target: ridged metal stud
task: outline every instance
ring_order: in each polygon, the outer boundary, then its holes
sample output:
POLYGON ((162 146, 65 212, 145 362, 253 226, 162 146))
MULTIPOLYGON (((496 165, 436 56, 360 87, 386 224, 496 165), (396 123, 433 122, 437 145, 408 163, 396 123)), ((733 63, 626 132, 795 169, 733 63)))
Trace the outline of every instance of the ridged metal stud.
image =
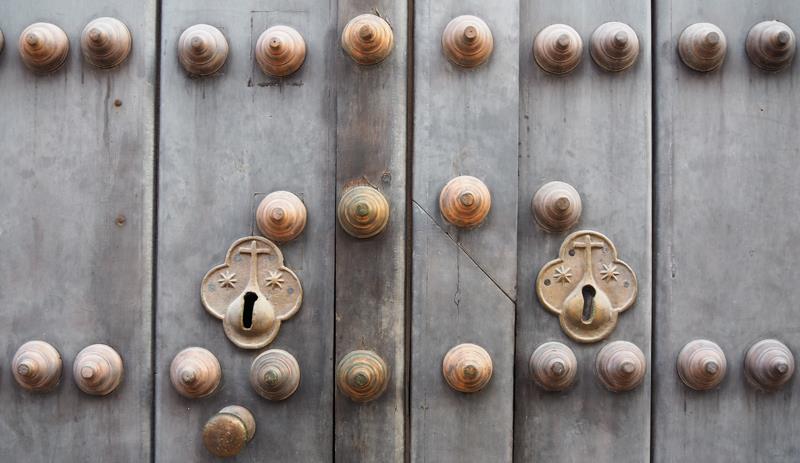
POLYGON ((702 391, 716 388, 724 379, 727 369, 726 358, 723 351, 716 343, 706 340, 693 340, 685 345, 679 353, 677 361, 677 369, 679 376, 685 385, 694 390, 702 391))
POLYGON ((95 344, 86 347, 78 353, 73 364, 73 377, 79 389, 90 395, 105 396, 116 390, 122 380, 123 370, 123 362, 121 356, 110 346, 102 344, 95 344))
POLYGON ((491 207, 491 195, 487 186, 478 178, 470 176, 460 176, 452 179, 443 187, 439 197, 439 205, 442 216, 451 224, 462 228, 474 228, 481 224, 487 216, 491 207))
POLYGON ((205 448, 213 455, 220 458, 237 456, 249 441, 254 437, 256 426, 255 419, 249 410, 241 406, 234 405, 223 408, 206 423, 203 429, 202 438, 205 448))
POLYGON ((386 390, 389 382, 390 374, 385 362, 376 352, 365 350, 357 350, 349 353, 342 358, 337 367, 336 374, 336 381, 338 390, 355 402, 368 402, 379 398, 386 390))
POLYGON ((559 342, 548 342, 539 346, 530 357, 529 364, 530 377, 538 386, 547 391, 563 391, 569 388, 574 384, 577 374, 577 360, 573 351, 567 346, 559 342))
POLYGON ((532 199, 531 208, 536 222, 544 230, 550 232, 563 232, 575 226, 579 221, 582 211, 582 204, 580 196, 576 189, 567 183, 557 181, 551 181, 539 188, 532 199))
POLYGON ((178 49, 179 61, 188 73, 197 76, 205 76, 213 74, 220 70, 226 61, 229 50, 228 42, 220 30, 210 25, 204 24, 197 24, 186 29, 181 35, 178 41, 178 49))
POLYGON ((19 386, 29 391, 36 392, 47 392, 53 390, 60 382, 62 370, 62 360, 58 351, 51 345, 43 341, 29 341, 22 345, 14 355, 11 365, 13 376, 19 386))
POLYGON ((569 73, 577 67, 582 57, 583 45, 580 35, 570 26, 563 24, 554 24, 548 26, 538 33, 534 40, 533 53, 536 63, 546 72, 557 75, 563 75, 569 73))
POLYGON ((337 208, 337 214, 339 222, 344 231, 355 238, 364 239, 379 235, 386 227, 389 220, 389 204, 385 197, 373 186, 359 184, 345 189, 337 208))
POLYGON ((599 351, 596 358, 596 373, 601 383, 611 392, 623 392, 632 390, 639 386, 644 380, 646 371, 646 362, 643 352, 635 345, 626 341, 616 341, 608 344, 599 351))
POLYGON ((794 32, 784 23, 777 21, 764 21, 753 26, 748 33, 746 40, 746 52, 752 63, 763 70, 775 72, 785 69, 791 64, 796 51, 796 38, 794 32))
POLYGON ((256 222, 259 229, 264 236, 278 242, 289 242, 301 234, 305 227, 307 219, 307 211, 303 202, 293 193, 286 191, 275 191, 264 197, 257 208, 256 217, 256 222))
POLYGON ((181 351, 174 357, 170 367, 170 381, 177 392, 184 397, 194 399, 206 397, 214 393, 218 388, 222 375, 219 362, 214 354, 204 348, 196 347, 190 347, 181 351))
POLYGON ((727 40, 722 30, 714 24, 706 23, 695 23, 683 30, 678 41, 678 49, 679 55, 684 64, 694 70, 701 72, 709 72, 718 69, 724 61, 727 50, 727 40))
POLYGON ((305 59, 306 53, 306 43, 298 31, 288 26, 278 25, 269 28, 259 36, 255 49, 255 57, 262 71, 269 76, 281 77, 291 75, 301 67, 305 59))
POLYGON ((489 382, 493 373, 493 363, 490 355, 485 349, 477 345, 469 343, 464 343, 451 348, 443 358, 442 367, 442 372, 445 380, 452 389, 465 393, 473 393, 482 390, 489 382))
POLYGON ((766 339, 757 342, 749 348, 745 356, 745 375, 750 384, 759 389, 766 391, 773 391, 781 389, 793 376, 795 369, 794 357, 790 349, 780 341, 773 339, 766 339))
POLYGON ((590 54, 597 65, 610 72, 619 72, 629 68, 634 64, 639 54, 640 49, 639 40, 636 33, 629 25, 619 22, 608 22, 601 25, 593 32, 590 42, 590 54))
POLYGON ((251 365, 250 374, 250 383, 257 394, 266 399, 276 401, 287 399, 296 391, 300 383, 300 369, 297 360, 288 351, 277 349, 272 349, 264 352, 254 359, 251 365))
POLYGON ((393 32, 390 25, 382 18, 373 14, 362 14, 350 20, 344 28, 341 39, 342 49, 357 63, 363 65, 372 65, 381 62, 391 53, 393 46, 393 32))
POLYGON ((132 47, 132 39, 130 31, 122 21, 109 17, 102 17, 93 20, 86 25, 81 35, 81 48, 84 58, 91 64, 97 67, 106 69, 118 66, 128 57, 132 47))
POLYGON ((470 68, 483 64, 490 56, 493 50, 493 36, 487 24, 479 17, 468 15, 462 15, 451 20, 445 28, 442 37, 442 44, 443 50, 448 60, 459 66, 470 68))
POLYGON ((69 50, 69 41, 65 32, 56 25, 49 23, 34 23, 23 30, 20 36, 18 46, 23 63, 32 71, 41 74, 53 73, 62 66, 67 58, 69 50))

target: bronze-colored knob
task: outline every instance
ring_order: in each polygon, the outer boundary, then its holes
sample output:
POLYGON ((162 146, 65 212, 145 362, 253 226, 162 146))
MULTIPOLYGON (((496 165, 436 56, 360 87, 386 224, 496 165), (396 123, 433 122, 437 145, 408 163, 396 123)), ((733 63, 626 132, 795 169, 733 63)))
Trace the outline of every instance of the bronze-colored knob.
POLYGON ((720 28, 713 24, 707 23, 695 23, 683 30, 678 41, 678 49, 679 55, 684 64, 695 71, 708 72, 718 69, 722 64, 725 58, 727 50, 727 43, 725 35, 720 28))
POLYGON ((559 75, 567 74, 577 67, 582 57, 583 45, 580 35, 570 26, 563 24, 553 24, 540 31, 534 39, 533 50, 534 59, 541 69, 549 73, 559 75))
POLYGON ((342 31, 341 43, 344 50, 356 63, 363 65, 373 65, 381 62, 391 53, 393 46, 393 32, 391 26, 382 18, 373 14, 362 14, 350 20, 342 31))
POLYGON ((491 195, 487 186, 480 180, 471 176, 460 176, 452 179, 445 185, 440 194, 439 205, 442 215, 450 224, 463 228, 474 228, 481 224, 488 214, 491 207, 491 195))
POLYGON ((635 345, 626 341, 616 341, 608 344, 599 351, 596 358, 596 372, 599 380, 610 392, 621 392, 633 390, 644 381, 646 370, 646 362, 643 352, 635 345))
POLYGON ((264 197, 257 208, 256 217, 256 222, 259 229, 264 236, 278 242, 289 242, 301 234, 305 227, 307 219, 307 211, 303 202, 293 193, 286 191, 275 191, 264 197))
POLYGON ((721 383, 725 376, 727 368, 725 355, 721 348, 715 343, 707 340, 693 340, 685 345, 679 353, 677 361, 677 368, 679 376, 685 385, 692 389, 700 391, 709 390, 715 388, 721 383))
POLYGON ((61 380, 62 360, 58 351, 51 345, 43 341, 28 341, 18 349, 13 358, 11 367, 14 378, 21 388, 35 392, 48 392, 55 388, 61 380))
POLYGON ((531 208, 536 222, 544 230, 550 232, 563 232, 575 226, 579 221, 582 211, 582 203, 579 193, 569 184, 558 181, 551 181, 539 188, 532 199, 531 208))
POLYGON ((207 397, 216 391, 220 383, 222 375, 219 362, 213 353, 203 348, 197 347, 190 347, 181 351, 174 357, 170 367, 170 381, 177 392, 184 397, 191 399, 207 397))
POLYGON ((188 73, 197 76, 205 76, 213 74, 220 70, 227 59, 229 48, 227 40, 219 29, 207 24, 197 24, 186 29, 181 35, 178 41, 178 49, 179 61, 188 73))
POLYGON ((81 35, 81 48, 84 58, 91 64, 99 68, 112 68, 121 64, 128 56, 132 47, 132 39, 130 31, 122 21, 109 17, 102 17, 93 20, 86 25, 81 35))
POLYGON ((636 33, 629 25, 619 22, 608 22, 599 26, 593 33, 590 40, 590 54, 597 65, 610 72, 620 72, 632 66, 638 57, 640 49, 639 40, 636 33))
POLYGON ((254 437, 256 425, 254 417, 249 410, 241 406, 233 405, 222 409, 205 424, 202 435, 203 442, 207 450, 213 455, 220 458, 237 456, 248 442, 254 437))
POLYGON ((84 392, 91 395, 104 396, 116 390, 122 380, 123 370, 123 362, 121 356, 110 346, 102 344, 95 344, 86 347, 78 353, 73 364, 73 377, 78 387, 84 392))
POLYGON ((255 49, 255 57, 262 71, 269 76, 281 77, 291 75, 301 67, 305 59, 306 53, 306 45, 303 38, 297 30, 287 26, 278 25, 269 28, 260 35, 257 41, 255 49))
POLYGON ((355 402, 368 402, 378 398, 386 391, 389 381, 390 373, 384 360, 376 352, 365 350, 355 350, 345 355, 338 364, 336 374, 336 381, 338 389, 345 395, 355 402))
POLYGON ((478 66, 487 61, 493 50, 493 36, 487 24, 479 17, 468 15, 462 15, 451 20, 445 28, 442 37, 442 48, 449 61, 456 65, 469 68, 478 66))
POLYGON ((355 238, 364 239, 379 235, 386 227, 389 220, 389 204, 385 197, 375 187, 359 184, 346 189, 339 202, 337 209, 338 220, 344 231, 355 238))
POLYGON ((781 389, 791 378, 795 370, 795 364, 794 357, 790 349, 780 341, 773 339, 766 339, 757 342, 749 348, 745 356, 745 375, 750 384, 759 389, 767 391, 773 391, 781 389))
POLYGON ((49 23, 34 23, 23 30, 19 39, 19 51, 23 62, 31 71, 42 74, 52 73, 60 68, 66 60, 69 52, 69 41, 65 32, 56 25, 49 23))
POLYGON ((465 343, 451 348, 443 358, 442 367, 443 376, 450 387, 457 391, 465 393, 473 393, 482 390, 490 381, 493 371, 493 364, 489 353, 483 348, 475 344, 465 343))
POLYGON ((796 51, 796 38, 794 32, 784 23, 775 20, 758 23, 751 28, 746 39, 746 52, 752 63, 763 70, 775 72, 787 68, 791 63, 796 51))
POLYGON ((294 356, 286 351, 278 349, 272 349, 264 352, 254 359, 251 365, 250 374, 250 383, 254 390, 261 396, 269 400, 278 401, 286 399, 296 391, 300 382, 300 371, 298 363, 294 356))
POLYGON ((539 346, 530 357, 529 364, 530 376, 538 386, 547 391, 563 391, 569 388, 574 384, 577 373, 577 360, 572 350, 567 346, 559 342, 548 342, 539 346))

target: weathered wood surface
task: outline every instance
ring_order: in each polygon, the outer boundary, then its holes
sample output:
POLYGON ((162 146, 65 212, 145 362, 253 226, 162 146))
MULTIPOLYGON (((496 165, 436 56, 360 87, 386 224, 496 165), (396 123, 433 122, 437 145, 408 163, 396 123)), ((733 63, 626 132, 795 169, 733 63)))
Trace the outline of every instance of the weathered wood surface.
POLYGON ((797 379, 777 393, 759 393, 747 384, 743 372, 744 353, 753 342, 769 336, 782 340, 797 355, 800 348, 800 326, 793 301, 799 292, 792 270, 800 256, 795 243, 800 233, 800 188, 796 185, 800 119, 800 62, 777 74, 766 73, 751 65, 743 46, 750 27, 763 20, 778 19, 800 32, 800 5, 792 1, 759 2, 714 0, 700 5, 687 1, 657 2, 657 107, 656 188, 658 233, 655 364, 654 460, 659 462, 712 461, 787 462, 800 459, 798 384, 797 379), (717 391, 693 392, 683 385, 675 372, 675 362, 682 345, 698 337, 718 342, 728 359, 728 375, 717 391), (684 27, 696 22, 712 22, 721 28, 727 37, 728 53, 722 68, 708 75, 686 69, 676 52, 677 39, 684 27))
POLYGON ((0 336, 3 340, 2 371, 0 375, 0 459, 7 461, 76 461, 89 462, 150 460, 151 405, 151 283, 155 50, 156 2, 97 1, 67 2, 49 1, 37 2, 7 1, 1 25, 6 45, 0 57, 0 165, 0 193, 4 199, 0 208, 0 268, 5 276, 0 286, 0 336), (56 390, 41 396, 22 391, 15 383, 8 367, 18 346, 31 339, 47 340, 61 352, 64 367, 61 383, 56 390), (83 60, 79 45, 80 32, 91 19, 104 15, 117 17, 126 23, 135 38, 130 59, 118 68, 101 72, 83 60), (73 380, 71 369, 74 356, 87 345, 99 342, 113 346, 124 358, 125 370, 122 386, 107 398, 90 397, 79 390, 73 380), (70 39, 69 56, 63 68, 50 76, 34 76, 21 62, 16 43, 23 29, 38 20, 60 25, 70 39))

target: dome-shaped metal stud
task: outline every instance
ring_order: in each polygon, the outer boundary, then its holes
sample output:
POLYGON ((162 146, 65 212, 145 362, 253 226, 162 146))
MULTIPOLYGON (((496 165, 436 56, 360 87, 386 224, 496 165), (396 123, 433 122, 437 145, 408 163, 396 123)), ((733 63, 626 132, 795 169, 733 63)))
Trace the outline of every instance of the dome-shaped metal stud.
POLYGON ((482 390, 490 381, 493 371, 493 364, 490 354, 483 348, 475 344, 465 343, 456 346, 449 350, 443 359, 442 368, 444 379, 452 389, 465 393, 473 393, 482 390))
POLYGON ((590 42, 590 54, 597 65, 610 72, 620 72, 632 66, 638 57, 640 49, 639 40, 636 33, 629 25, 619 22, 608 22, 601 25, 593 32, 590 42))
POLYGON ((255 46, 255 57, 262 71, 269 76, 281 77, 291 75, 301 67, 305 59, 306 53, 306 45, 304 39, 297 30, 287 26, 279 25, 269 28, 260 35, 255 46))
POLYGON ((48 392, 55 388, 60 381, 62 370, 62 360, 58 351, 51 345, 43 341, 29 341, 22 345, 13 357, 11 365, 13 376, 20 387, 33 392, 48 392))
POLYGON ((563 24, 553 24, 540 31, 534 39, 533 50, 534 59, 541 69, 549 73, 559 75, 567 74, 577 67, 582 57, 583 45, 580 35, 570 26, 563 24))
POLYGON ((337 367, 336 374, 336 381, 338 390, 355 402, 368 402, 379 398, 386 390, 389 382, 390 374, 385 362, 376 352, 365 350, 357 350, 349 353, 342 358, 337 367))
POLYGON ((796 51, 796 38, 794 32, 784 23, 777 21, 764 21, 753 26, 748 33, 746 40, 746 52, 752 63, 763 70, 775 72, 788 67, 791 63, 796 51))
POLYGON ((219 29, 207 24, 197 24, 186 29, 181 35, 178 41, 178 49, 179 61, 188 73, 197 76, 205 76, 213 74, 220 70, 227 58, 229 50, 228 42, 219 29))
POLYGON ((539 188, 532 199, 531 208, 536 222, 544 230, 550 232, 562 232, 568 230, 576 225, 580 218, 582 210, 582 203, 579 193, 569 184, 558 181, 551 181, 539 188))
POLYGON ((572 350, 567 346, 559 342, 548 342, 539 346, 530 357, 529 364, 530 377, 538 386, 547 391, 563 391, 569 388, 574 384, 577 373, 577 360, 572 350))
POLYGON ((451 20, 445 28, 442 37, 442 48, 449 61, 456 65, 469 68, 481 65, 489 58, 493 50, 493 36, 487 24, 479 17, 468 15, 462 15, 451 20))
POLYGON ((289 242, 301 234, 305 227, 307 219, 307 211, 303 202, 293 193, 286 191, 275 191, 264 197, 257 208, 256 217, 256 222, 259 229, 264 236, 278 242, 289 242))
POLYGON ((123 370, 123 362, 121 356, 110 346, 102 344, 95 344, 86 347, 78 353, 73 364, 73 376, 78 388, 89 395, 104 396, 116 390, 122 380, 123 370))
POLYGON ((685 385, 692 389, 700 391, 709 390, 715 388, 721 383, 725 376, 727 368, 725 355, 721 348, 715 343, 707 340, 693 340, 685 345, 679 353, 677 361, 677 369, 679 376, 685 385))
POLYGON ((373 14, 362 14, 350 20, 343 30, 341 39, 342 49, 357 63, 363 65, 372 65, 381 62, 391 53, 393 46, 393 32, 390 25, 382 18, 373 14))
POLYGON ((213 455, 220 458, 237 456, 249 441, 254 437, 256 425, 254 417, 249 410, 241 406, 234 405, 223 408, 206 423, 203 429, 202 438, 205 448, 213 455))
POLYGON ((197 347, 190 347, 181 351, 174 357, 170 367, 170 381, 177 392, 184 397, 194 399, 205 397, 215 393, 220 383, 222 375, 219 362, 213 353, 203 348, 197 347))
POLYGON ((297 390, 300 382, 300 369, 297 360, 288 351, 277 349, 272 349, 264 352, 254 359, 251 365, 250 374, 250 381, 251 385, 258 395, 269 400, 276 401, 287 399, 297 390))
POLYGON ((471 176, 460 176, 452 179, 444 186, 439 197, 439 205, 442 216, 451 224, 462 228, 474 228, 481 224, 488 214, 491 207, 491 195, 487 186, 480 180, 471 176))
POLYGON ((34 23, 22 31, 19 40, 19 50, 23 63, 31 70, 37 73, 44 74, 51 73, 57 70, 64 64, 69 52, 69 41, 65 32, 56 25, 48 23, 34 23))
POLYGON ((112 68, 121 64, 128 56, 132 47, 132 39, 130 31, 124 23, 117 19, 109 17, 102 17, 93 20, 86 25, 81 35, 81 48, 84 58, 91 64, 99 68, 112 68))
POLYGON ((386 227, 389 220, 389 204, 385 197, 375 187, 359 184, 348 188, 344 192, 337 208, 337 214, 339 222, 344 231, 355 238, 364 239, 379 235, 386 227))
POLYGON ((767 391, 774 391, 782 388, 793 376, 795 369, 795 363, 793 354, 786 345, 775 339, 766 339, 758 342, 751 346, 746 353, 744 365, 746 379, 756 388, 767 391))
POLYGON ((633 390, 644 381, 646 370, 646 362, 643 352, 635 345, 626 341, 616 341, 608 344, 599 351, 596 358, 596 373, 601 383, 611 392, 621 392, 633 390))
POLYGON ((708 72, 718 69, 722 64, 725 58, 727 50, 727 40, 721 29, 714 24, 706 23, 695 23, 683 30, 678 41, 678 49, 679 55, 684 64, 695 71, 708 72))

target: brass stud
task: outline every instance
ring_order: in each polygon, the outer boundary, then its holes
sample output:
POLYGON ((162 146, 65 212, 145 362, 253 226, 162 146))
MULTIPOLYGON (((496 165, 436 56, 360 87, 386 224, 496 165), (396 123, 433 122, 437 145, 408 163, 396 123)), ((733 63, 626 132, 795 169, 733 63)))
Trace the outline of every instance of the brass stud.
POLYGON ((62 370, 62 360, 58 351, 51 345, 43 341, 29 341, 22 345, 16 352, 13 358, 11 366, 13 376, 19 386, 29 391, 36 392, 47 392, 53 390, 60 382, 62 370))
POLYGON ((632 66, 638 57, 640 49, 639 40, 636 33, 629 25, 619 22, 608 22, 601 25, 593 32, 590 42, 590 54, 597 65, 610 72, 620 72, 632 66))
POLYGON ((264 197, 257 208, 256 217, 256 222, 259 229, 264 236, 278 242, 287 242, 293 240, 303 232, 307 219, 307 210, 301 199, 289 191, 275 191, 264 197))
POLYGON ((284 400, 291 396, 298 388, 300 381, 300 369, 297 360, 288 351, 277 349, 272 349, 264 352, 255 358, 251 365, 250 374, 250 383, 257 394, 266 399, 274 401, 284 400))
POLYGON ((69 41, 65 32, 56 25, 49 23, 34 23, 23 30, 20 36, 18 46, 23 63, 33 72, 43 74, 55 72, 63 65, 67 58, 69 50, 69 41))
POLYGON ((338 390, 355 402, 368 402, 377 399, 384 393, 388 386, 390 375, 386 362, 375 352, 367 350, 355 350, 345 355, 338 364, 336 372, 336 381, 338 390))
POLYGON ((249 441, 254 437, 256 424, 252 413, 244 407, 234 405, 223 408, 206 423, 203 429, 202 438, 205 448, 213 455, 220 458, 237 456, 249 441))
POLYGON ((351 19, 344 28, 341 39, 342 49, 357 63, 363 65, 373 65, 381 62, 391 53, 393 46, 393 32, 390 25, 382 18, 373 14, 362 14, 351 19))
POLYGON ((81 35, 81 48, 84 58, 91 64, 99 68, 112 68, 121 64, 128 57, 132 47, 132 39, 130 31, 124 23, 117 19, 109 17, 102 17, 93 20, 86 25, 81 35))
POLYGON ((548 342, 539 346, 530 357, 529 364, 530 377, 538 386, 547 391, 563 391, 569 388, 574 384, 577 374, 577 360, 573 351, 567 346, 559 342, 548 342))
POLYGON ((375 188, 369 185, 359 184, 346 188, 339 202, 337 209, 337 214, 339 222, 344 231, 355 238, 364 239, 379 235, 386 227, 389 220, 389 204, 385 197, 375 188))
POLYGON ((491 357, 485 349, 475 344, 465 343, 451 348, 443 358, 442 370, 445 380, 452 389, 465 393, 476 393, 486 387, 492 377, 493 365, 491 357))
POLYGON ((203 348, 197 347, 190 347, 181 351, 174 357, 170 367, 170 381, 177 392, 185 398, 194 399, 206 397, 214 393, 218 388, 222 375, 219 362, 213 353, 203 348))
POLYGON ((493 36, 487 24, 479 17, 468 15, 462 15, 451 20, 444 29, 442 36, 442 48, 449 61, 456 65, 469 68, 478 66, 487 61, 493 50, 493 36))
POLYGON ((181 35, 178 41, 178 49, 179 61, 187 72, 192 75, 201 76, 211 75, 220 70, 226 61, 229 49, 228 43, 221 31, 213 26, 205 24, 197 24, 186 29, 181 35))
POLYGON ((679 55, 684 64, 694 70, 701 72, 709 72, 718 69, 724 61, 727 50, 727 40, 722 30, 714 24, 706 23, 696 23, 689 26, 682 31, 678 41, 678 49, 679 55))
POLYGON ((603 385, 611 392, 623 392, 632 390, 639 386, 644 380, 646 371, 646 362, 643 352, 635 345, 626 341, 615 341, 604 346, 597 354, 595 367, 598 378, 603 385))
POLYGON ((716 388, 724 379, 727 369, 726 358, 723 351, 716 343, 706 340, 699 339, 687 343, 680 351, 677 361, 677 369, 679 376, 685 385, 694 390, 703 391, 716 388))
POLYGON ((116 390, 122 380, 123 370, 123 362, 121 356, 110 346, 102 344, 95 344, 86 347, 78 353, 73 364, 73 376, 78 388, 89 395, 104 396, 116 390))
POLYGON ((269 28, 260 35, 257 41, 255 49, 255 57, 262 71, 269 76, 284 77, 293 74, 302 66, 306 55, 306 45, 303 38, 298 31, 288 26, 278 25, 269 28))
POLYGON ((749 348, 745 356, 745 375, 749 383, 758 389, 766 391, 775 391, 781 389, 793 376, 795 369, 794 357, 790 349, 780 341, 773 339, 766 339, 757 342, 749 348))
POLYGON ((570 26, 563 24, 554 24, 546 27, 538 33, 534 40, 533 47, 533 53, 536 63, 546 72, 557 75, 567 74, 577 67, 581 60, 583 45, 580 35, 570 26))
POLYGON ((563 232, 575 226, 579 221, 582 211, 582 203, 579 193, 569 184, 558 181, 551 181, 539 188, 532 199, 531 207, 535 220, 540 227, 548 232, 563 232))
POLYGON ((752 63, 763 70, 775 72, 785 69, 791 64, 796 51, 796 38, 794 32, 784 23, 775 20, 758 23, 751 28, 746 39, 746 52, 752 63))
POLYGON ((473 228, 479 226, 486 218, 491 207, 491 195, 487 186, 478 178, 470 176, 460 176, 452 179, 444 186, 439 197, 439 205, 442 216, 451 224, 461 228, 473 228))

